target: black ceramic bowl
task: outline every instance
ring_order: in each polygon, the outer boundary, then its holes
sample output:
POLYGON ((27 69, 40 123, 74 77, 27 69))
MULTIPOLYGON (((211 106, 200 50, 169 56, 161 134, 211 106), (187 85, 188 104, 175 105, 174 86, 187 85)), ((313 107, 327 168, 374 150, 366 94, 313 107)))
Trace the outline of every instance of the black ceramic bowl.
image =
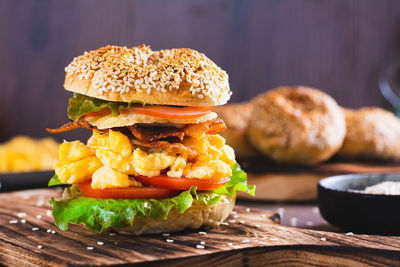
POLYGON ((324 219, 333 225, 337 226, 347 231, 358 233, 378 234, 389 235, 400 235, 400 195, 381 195, 358 193, 349 190, 363 190, 367 187, 386 181, 396 181, 400 182, 400 174, 349 174, 344 175, 329 177, 320 181, 318 185, 318 201, 320 212, 324 219))

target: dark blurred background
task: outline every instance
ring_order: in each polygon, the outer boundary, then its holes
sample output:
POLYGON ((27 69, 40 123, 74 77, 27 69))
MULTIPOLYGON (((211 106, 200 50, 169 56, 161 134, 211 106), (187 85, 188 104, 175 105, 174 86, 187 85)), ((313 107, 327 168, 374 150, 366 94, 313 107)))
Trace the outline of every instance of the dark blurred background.
MULTIPOLYGON (((144 43, 151 45, 153 50, 178 47, 189 47, 203 52, 229 73, 233 102, 247 100, 264 91, 280 85, 306 85, 318 88, 333 96, 342 106, 355 107, 375 105, 389 107, 378 89, 378 81, 381 70, 400 56, 400 1, 390 0, 337 0, 333 1, 309 0, 160 0, 154 1, 110 0, 70 0, 66 1, 34 0, 0 0, 0 142, 18 134, 25 134, 35 137, 45 136, 44 127, 56 127, 67 121, 66 109, 67 101, 72 94, 63 90, 64 68, 72 59, 87 50, 96 49, 107 44, 134 46, 144 43)), ((58 136, 57 139, 79 136, 84 132, 80 131, 58 136)))

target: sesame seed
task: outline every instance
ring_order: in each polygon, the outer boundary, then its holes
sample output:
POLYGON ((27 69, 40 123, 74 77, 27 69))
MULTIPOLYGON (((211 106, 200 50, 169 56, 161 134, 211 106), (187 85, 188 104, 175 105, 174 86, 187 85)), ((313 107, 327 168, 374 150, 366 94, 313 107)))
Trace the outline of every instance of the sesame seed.
POLYGON ((15 224, 19 222, 16 220, 10 220, 9 223, 11 224, 15 224))
POLYGON ((36 227, 34 227, 33 226, 32 231, 38 231, 40 229, 36 227))
POLYGON ((173 243, 175 241, 171 239, 166 239, 166 242, 171 243, 173 243))
POLYGON ((21 212, 17 214, 17 217, 21 218, 26 216, 27 214, 25 212, 21 212))
POLYGON ((238 249, 242 248, 241 247, 237 245, 236 245, 234 246, 233 247, 233 248, 238 249))
POLYGON ((104 242, 99 242, 101 241, 97 242, 97 244, 101 246, 104 245, 104 242))
POLYGON ((47 233, 51 233, 51 229, 47 229, 47 233))
POLYGON ((168 233, 163 233, 162 236, 167 237, 171 235, 168 233))
POLYGON ((346 233, 346 236, 353 236, 354 235, 353 232, 350 232, 346 233))
POLYGON ((88 250, 93 250, 95 248, 93 247, 88 246, 87 249, 88 250))
POLYGON ((200 244, 204 245, 206 242, 205 241, 201 241, 200 244))
POLYGON ((21 219, 21 223, 26 223, 26 220, 25 219, 21 219))
POLYGON ((201 231, 200 230, 199 234, 206 235, 208 233, 201 231))
POLYGON ((244 220, 240 220, 239 223, 241 224, 245 224, 245 221, 244 220))
POLYGON ((246 208, 245 210, 246 212, 250 212, 252 210, 250 208, 246 208))
POLYGON ((42 249, 44 247, 42 245, 38 245, 37 247, 38 249, 42 249))
POLYGON ((109 233, 109 236, 114 236, 118 234, 115 233, 109 233))
POLYGON ((233 215, 233 218, 239 218, 239 216, 237 215, 233 215))
POLYGON ((230 243, 227 243, 228 246, 232 246, 234 244, 230 243))
POLYGON ((37 215, 36 217, 37 219, 41 219, 43 217, 41 215, 37 215))
POLYGON ((53 230, 52 229, 51 234, 55 234, 57 232, 53 230))
POLYGON ((115 242, 113 243, 116 245, 119 243, 115 242))
POLYGON ((278 238, 274 237, 270 237, 272 238, 269 238, 269 240, 274 241, 278 241, 278 238))
POLYGON ((251 241, 247 239, 246 240, 242 240, 242 243, 247 243, 251 241))
POLYGON ((320 241, 321 240, 322 241, 326 241, 326 238, 325 237, 321 237, 320 241))
POLYGON ((235 223, 236 221, 232 219, 227 222, 231 223, 235 223))
POLYGON ((202 245, 196 245, 196 248, 199 249, 203 249, 206 248, 202 245))

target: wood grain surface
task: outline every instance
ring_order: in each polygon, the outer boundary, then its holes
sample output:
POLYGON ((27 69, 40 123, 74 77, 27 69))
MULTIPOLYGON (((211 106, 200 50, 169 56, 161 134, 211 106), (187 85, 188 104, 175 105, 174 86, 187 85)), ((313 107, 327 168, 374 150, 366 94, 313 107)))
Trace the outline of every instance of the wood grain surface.
POLYGON ((274 201, 308 201, 317 199, 317 185, 320 180, 329 176, 354 173, 400 173, 400 163, 368 162, 331 162, 323 163, 319 165, 310 167, 305 167, 285 166, 265 160, 264 163, 262 159, 251 163, 243 164, 248 175, 248 183, 257 185, 257 193, 255 197, 240 193, 237 195, 241 198, 274 201))
POLYGON ((52 189, 39 189, 0 194, 0 260, 3 265, 26 266, 48 266, 117 265, 146 263, 146 266, 156 266, 160 264, 164 266, 182 266, 190 264, 196 266, 248 266, 271 265, 284 266, 290 264, 310 264, 316 266, 332 265, 341 266, 367 265, 382 266, 391 266, 400 264, 400 241, 399 237, 359 235, 348 236, 344 234, 293 228, 279 225, 279 216, 269 211, 262 211, 238 206, 228 219, 228 225, 222 225, 213 229, 201 229, 197 231, 188 231, 167 236, 160 235, 138 236, 131 236, 106 232, 102 234, 95 234, 80 226, 71 226, 69 231, 61 231, 56 228, 49 213, 50 208, 48 202, 51 197, 59 197, 62 192, 52 189), (202 241, 204 248, 198 248, 202 241), (103 246, 97 243, 104 242, 103 246))
MULTIPOLYGON (((302 84, 319 88, 330 94, 342 105, 352 107, 371 105, 383 106, 387 103, 378 91, 378 80, 382 69, 400 56, 400 1, 386 0, 342 0, 330 1, 308 0, 218 0, 214 1, 192 0, 147 1, 125 0, 112 1, 104 0, 71 0, 67 1, 47 0, 1 0, 0 5, 0 88, 1 95, 0 116, 0 142, 18 134, 26 134, 36 137, 46 134, 45 127, 57 127, 67 120, 66 111, 67 99, 72 95, 63 89, 64 68, 72 59, 87 50, 110 44, 133 46, 144 42, 156 49, 178 47, 188 47, 202 51, 229 73, 233 102, 247 100, 264 91, 280 85, 302 84)), ((57 137, 61 140, 72 136, 85 137, 85 132, 71 132, 57 137)))

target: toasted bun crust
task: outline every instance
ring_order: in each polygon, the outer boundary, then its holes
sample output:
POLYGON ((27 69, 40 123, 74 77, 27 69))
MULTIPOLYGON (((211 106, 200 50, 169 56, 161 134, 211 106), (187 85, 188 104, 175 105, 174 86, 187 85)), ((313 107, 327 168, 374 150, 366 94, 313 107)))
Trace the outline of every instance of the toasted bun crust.
POLYGON ((223 195, 219 203, 212 205, 206 205, 200 201, 194 200, 192 206, 183 213, 179 213, 174 209, 171 210, 168 216, 167 220, 151 218, 152 217, 139 218, 135 218, 132 227, 117 228, 116 230, 122 233, 139 235, 144 234, 154 234, 166 232, 177 232, 186 229, 197 229, 203 226, 214 226, 218 225, 226 219, 232 211, 235 204, 235 197, 232 197, 223 195))
POLYGON ((254 101, 254 106, 248 130, 248 137, 252 144, 263 153, 277 161, 286 163, 312 165, 323 161, 327 159, 337 152, 342 145, 346 129, 344 114, 333 98, 326 94, 318 90, 306 87, 296 86, 298 87, 281 87, 258 96, 254 101))
POLYGON ((396 117, 393 113, 380 108, 372 107, 369 107, 356 110, 345 109, 347 128, 347 133, 342 147, 339 152, 339 156, 347 158, 364 158, 390 160, 400 160, 400 119, 396 117))
POLYGON ((227 126, 227 130, 219 134, 226 139, 227 144, 234 148, 236 156, 244 158, 247 157, 252 157, 260 154, 252 147, 247 138, 247 130, 249 122, 253 108, 252 102, 242 102, 244 103, 231 104, 220 106, 212 109, 217 113, 219 117, 223 119, 227 126))
POLYGON ((138 101, 150 104, 193 106, 212 106, 225 104, 229 99, 231 94, 229 86, 227 73, 221 69, 212 61, 203 54, 192 49, 177 49, 152 51, 149 46, 142 45, 130 48, 115 46, 107 46, 93 51, 87 52, 76 58, 65 68, 66 74, 64 86, 66 90, 105 100, 127 102, 138 101))

